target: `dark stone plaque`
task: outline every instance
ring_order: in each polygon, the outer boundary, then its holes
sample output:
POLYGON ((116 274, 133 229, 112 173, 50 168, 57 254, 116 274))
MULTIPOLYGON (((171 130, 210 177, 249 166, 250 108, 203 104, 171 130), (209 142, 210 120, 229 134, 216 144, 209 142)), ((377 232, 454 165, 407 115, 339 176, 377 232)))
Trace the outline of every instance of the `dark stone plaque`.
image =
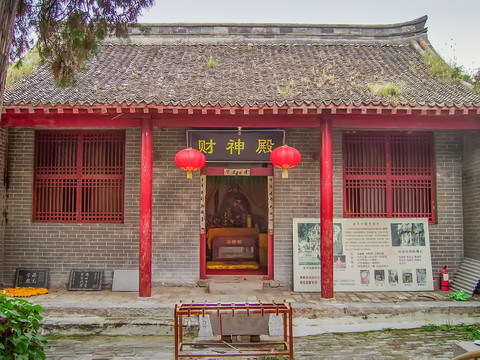
POLYGON ((70 271, 70 276, 68 290, 98 291, 102 290, 103 270, 86 270, 76 269, 70 271))
POLYGON ((16 270, 15 283, 15 287, 25 287, 44 288, 48 288, 49 276, 49 269, 43 268, 17 268, 16 270))

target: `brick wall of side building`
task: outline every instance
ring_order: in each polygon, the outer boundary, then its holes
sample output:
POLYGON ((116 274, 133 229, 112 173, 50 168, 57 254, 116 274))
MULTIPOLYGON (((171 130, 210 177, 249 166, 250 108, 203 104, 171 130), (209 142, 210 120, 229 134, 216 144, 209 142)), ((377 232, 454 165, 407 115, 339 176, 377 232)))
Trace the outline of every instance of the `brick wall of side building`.
POLYGON ((463 164, 463 190, 464 212, 464 245, 465 257, 480 260, 480 131, 469 132, 464 135, 463 164))
POLYGON ((8 143, 8 129, 4 128, 0 128, 0 285, 1 287, 4 277, 4 233, 7 219, 6 196, 6 187, 8 183, 8 178, 4 175, 6 174, 8 143))
POLYGON ((459 265, 463 257, 463 212, 462 189, 462 132, 458 131, 435 131, 435 142, 437 206, 437 224, 430 225, 430 238, 432 258, 432 263, 435 288, 439 287, 441 270, 446 264, 454 276, 454 271, 459 265))

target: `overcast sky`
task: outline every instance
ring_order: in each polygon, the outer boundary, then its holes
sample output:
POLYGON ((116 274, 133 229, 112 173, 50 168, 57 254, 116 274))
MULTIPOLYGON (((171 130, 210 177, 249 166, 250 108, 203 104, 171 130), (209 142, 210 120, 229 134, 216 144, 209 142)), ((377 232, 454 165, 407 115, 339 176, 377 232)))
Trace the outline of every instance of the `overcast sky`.
POLYGON ((239 0, 235 1, 225 0, 176 0, 172 1, 156 0, 156 6, 145 12, 138 22, 162 23, 195 22, 214 23, 298 23, 321 24, 390 24, 408 21, 427 15, 428 37, 435 49, 449 62, 461 66, 469 73, 480 67, 480 0, 317 0, 239 0))

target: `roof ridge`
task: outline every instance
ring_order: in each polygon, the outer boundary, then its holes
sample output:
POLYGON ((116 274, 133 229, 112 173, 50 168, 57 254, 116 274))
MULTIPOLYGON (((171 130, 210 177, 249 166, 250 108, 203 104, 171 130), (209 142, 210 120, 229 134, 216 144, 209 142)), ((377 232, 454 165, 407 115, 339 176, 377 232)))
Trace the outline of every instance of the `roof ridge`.
POLYGON ((428 16, 424 16, 407 22, 391 24, 368 25, 326 24, 260 24, 250 23, 226 24, 184 23, 162 24, 138 24, 129 28, 130 41, 143 40, 159 40, 166 41, 170 40, 191 42, 206 39, 225 42, 226 40, 247 41, 257 41, 262 40, 271 42, 282 41, 303 41, 322 40, 375 41, 384 40, 388 41, 416 37, 424 34, 428 31, 425 26, 428 16))
POLYGON ((408 21, 398 23, 386 24, 322 24, 300 23, 140 23, 131 27, 132 29, 138 26, 151 27, 190 27, 188 28, 197 27, 253 27, 257 28, 268 27, 279 27, 312 28, 368 28, 380 29, 383 28, 400 28, 415 25, 423 28, 429 16, 425 15, 424 16, 408 21))

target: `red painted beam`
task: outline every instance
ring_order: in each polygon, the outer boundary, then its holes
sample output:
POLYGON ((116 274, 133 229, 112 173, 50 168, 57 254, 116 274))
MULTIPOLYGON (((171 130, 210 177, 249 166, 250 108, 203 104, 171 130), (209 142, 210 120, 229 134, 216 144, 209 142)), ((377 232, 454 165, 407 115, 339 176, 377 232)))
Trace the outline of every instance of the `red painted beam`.
POLYGON ((391 129, 400 130, 404 129, 419 130, 445 130, 468 129, 480 129, 480 115, 448 115, 444 116, 426 115, 331 115, 333 128, 350 129, 391 129))
POLYGON ((38 114, 2 114, 1 125, 3 127, 12 127, 16 126, 27 127, 108 127, 141 127, 141 119, 125 116, 114 119, 114 116, 102 115, 66 114, 50 115, 38 114))
POLYGON ((152 163, 153 141, 153 129, 152 122, 148 120, 142 120, 141 162, 140 195, 140 231, 139 254, 139 297, 150 297, 152 284, 151 280, 152 246, 152 163))
POLYGON ((320 173, 320 205, 321 255, 321 296, 324 298, 333 298, 333 178, 332 155, 332 121, 329 119, 323 121, 321 126, 320 173))
MULTIPOLYGON (((17 113, 9 112, 2 114, 1 125, 5 127, 12 126, 37 127, 140 127, 143 118, 153 118, 153 127, 185 127, 216 128, 223 127, 236 129, 238 125, 247 128, 314 128, 320 126, 319 119, 322 115, 306 114, 240 114, 234 115, 222 113, 218 114, 150 114, 127 113, 113 114, 109 113, 103 114, 45 113, 37 111, 31 113, 27 112, 17 113)), ((471 113, 450 115, 446 114, 436 115, 426 114, 422 115, 418 111, 408 115, 404 114, 329 114, 326 110, 324 114, 330 116, 333 128, 350 129, 410 129, 414 130, 457 129, 480 129, 480 115, 471 113)))
POLYGON ((238 125, 244 128, 279 128, 300 127, 311 128, 319 127, 318 115, 229 115, 220 114, 218 115, 172 115, 154 119, 154 127, 188 127, 211 128, 228 128, 237 129, 238 125))
MULTIPOLYGON (((440 129, 444 130, 453 129, 480 129, 480 115, 472 115, 467 115, 387 115, 331 115, 332 123, 332 128, 351 129, 406 129, 419 130, 426 129, 431 130, 440 129)), ((233 128, 240 126, 244 128, 314 128, 320 126, 319 120, 319 115, 239 115, 235 116, 222 114, 220 115, 196 115, 190 116, 177 114, 173 121, 172 115, 164 119, 154 119, 154 127, 193 127, 216 128, 220 127, 233 128)))
MULTIPOLYGON (((453 129, 480 129, 480 115, 421 115, 417 114, 407 115, 355 115, 329 115, 332 121, 332 128, 349 129, 394 129, 431 130, 440 129, 444 130, 453 129)), ((286 115, 282 114, 274 115, 221 115, 171 115, 164 118, 155 118, 154 127, 190 127, 213 128, 223 127, 236 129, 238 125, 247 128, 314 128, 320 126, 319 118, 323 115, 286 115)))

